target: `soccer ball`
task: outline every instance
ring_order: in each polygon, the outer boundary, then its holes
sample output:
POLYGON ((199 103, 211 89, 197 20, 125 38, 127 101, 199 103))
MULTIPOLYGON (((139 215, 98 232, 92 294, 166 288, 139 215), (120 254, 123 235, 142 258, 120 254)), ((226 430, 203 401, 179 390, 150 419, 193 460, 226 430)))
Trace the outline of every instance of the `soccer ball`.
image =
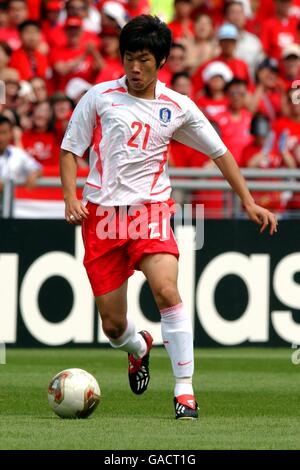
POLYGON ((100 399, 100 388, 95 378, 89 373, 84 370, 76 368, 71 368, 60 372, 52 378, 48 387, 48 401, 51 408, 56 414, 62 418, 67 418, 71 419, 88 417, 95 410, 99 403, 100 399))

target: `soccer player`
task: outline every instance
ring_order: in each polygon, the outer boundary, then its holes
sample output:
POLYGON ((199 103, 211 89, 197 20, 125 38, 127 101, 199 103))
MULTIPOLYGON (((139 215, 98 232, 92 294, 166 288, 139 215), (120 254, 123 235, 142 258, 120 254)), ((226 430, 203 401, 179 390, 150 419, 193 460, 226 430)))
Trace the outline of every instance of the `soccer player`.
POLYGON ((192 379, 194 367, 192 327, 177 288, 178 260, 178 248, 172 232, 167 239, 162 235, 161 224, 151 221, 151 208, 155 205, 166 207, 171 205, 170 196, 171 188, 166 170, 167 148, 172 138, 192 147, 214 159, 224 176, 240 197, 250 219, 261 225, 261 232, 270 224, 270 234, 276 231, 277 221, 271 212, 256 205, 248 190, 234 159, 208 121, 197 107, 189 98, 169 89, 156 78, 167 59, 171 43, 171 33, 165 24, 155 17, 144 15, 133 18, 122 30, 120 37, 120 51, 126 75, 118 80, 98 84, 88 91, 77 105, 62 143, 61 174, 66 207, 65 214, 66 220, 72 224, 81 224, 85 249, 84 263, 101 317, 103 330, 113 347, 128 352, 129 368, 129 382, 133 393, 140 394, 146 390, 149 382, 149 354, 152 344, 151 334, 143 330, 137 333, 133 323, 127 319, 127 281, 136 269, 141 270, 147 279, 161 314, 161 327, 163 341, 171 360, 175 381, 174 395, 175 415, 176 419, 193 419, 198 417, 198 409, 192 385, 192 379), (119 236, 122 230, 122 220, 132 222, 134 218, 132 207, 138 206, 143 214, 142 203, 148 215, 146 237, 130 237, 129 229, 125 237, 119 236), (84 189, 83 202, 76 199, 76 158, 81 156, 90 148, 90 172, 84 189), (104 215, 103 207, 109 212, 123 216, 117 218, 114 236, 104 237, 99 227, 104 215), (129 208, 124 217, 124 205, 129 208))

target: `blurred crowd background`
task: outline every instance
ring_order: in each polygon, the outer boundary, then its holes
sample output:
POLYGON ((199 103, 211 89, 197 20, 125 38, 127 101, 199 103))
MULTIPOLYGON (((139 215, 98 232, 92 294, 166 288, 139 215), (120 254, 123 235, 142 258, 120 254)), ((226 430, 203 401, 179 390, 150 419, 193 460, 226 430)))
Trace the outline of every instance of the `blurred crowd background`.
MULTIPOLYGON (((18 188, 19 199, 61 200, 61 190, 52 188, 32 190, 39 175, 58 176, 60 144, 74 106, 92 85, 121 77, 124 73, 119 54, 119 36, 121 28, 135 15, 154 13, 168 23, 173 35, 171 52, 166 65, 159 73, 159 79, 174 90, 191 97, 212 123, 241 167, 264 169, 271 168, 300 168, 300 0, 158 0, 123 0, 117 1, 63 0, 10 0, 0 2, 0 78, 2 82, 0 112, 0 194, 3 189, 3 180, 8 171, 14 172, 16 181, 23 179, 27 188, 18 188)), ((255 193, 257 202, 282 214, 288 211, 300 211, 300 195, 289 191, 255 193)), ((170 165, 180 167, 209 167, 214 165, 207 157, 176 142, 171 142, 169 159, 170 165)), ((192 200, 205 203, 208 215, 222 218, 224 209, 224 194, 220 191, 200 191, 192 193, 192 200)), ((88 159, 79 159, 79 174, 85 176, 88 171, 88 159)))

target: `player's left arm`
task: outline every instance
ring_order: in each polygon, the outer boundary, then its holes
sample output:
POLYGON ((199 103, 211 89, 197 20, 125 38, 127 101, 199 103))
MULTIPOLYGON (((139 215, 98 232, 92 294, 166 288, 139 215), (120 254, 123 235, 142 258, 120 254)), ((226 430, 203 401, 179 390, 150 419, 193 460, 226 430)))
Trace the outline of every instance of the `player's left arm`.
POLYGON ((270 234, 273 235, 277 230, 277 220, 274 214, 266 209, 256 204, 247 187, 246 183, 234 158, 230 151, 226 151, 226 153, 220 157, 213 159, 227 181, 240 198, 244 207, 247 212, 250 219, 261 226, 261 234, 265 230, 268 225, 270 225, 270 234))

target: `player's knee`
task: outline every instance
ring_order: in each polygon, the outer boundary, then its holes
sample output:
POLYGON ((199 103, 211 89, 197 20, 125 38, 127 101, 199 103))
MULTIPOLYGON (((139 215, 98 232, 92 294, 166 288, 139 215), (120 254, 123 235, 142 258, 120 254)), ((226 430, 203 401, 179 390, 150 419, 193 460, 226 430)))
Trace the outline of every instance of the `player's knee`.
POLYGON ((125 324, 117 322, 115 322, 110 319, 102 319, 102 328, 105 335, 109 338, 114 339, 118 339, 124 333, 126 326, 125 324))
POLYGON ((165 282, 164 284, 159 286, 154 292, 155 298, 159 308, 161 309, 170 307, 175 305, 181 302, 177 287, 173 282, 165 282))

